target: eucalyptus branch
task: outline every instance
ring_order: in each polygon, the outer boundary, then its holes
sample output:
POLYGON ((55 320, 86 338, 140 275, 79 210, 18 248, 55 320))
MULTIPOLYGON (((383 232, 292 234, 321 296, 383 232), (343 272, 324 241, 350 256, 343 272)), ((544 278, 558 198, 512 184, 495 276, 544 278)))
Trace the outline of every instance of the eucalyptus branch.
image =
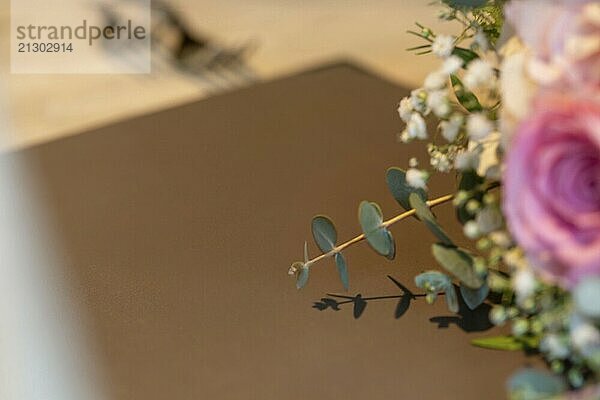
MULTIPOLYGON (((363 233, 335 247, 331 250, 305 262, 304 266, 308 267, 324 259, 332 257, 339 253, 345 249, 366 239, 366 235, 363 233)), ((383 222, 381 225, 382 228, 387 228, 398 222, 416 214, 416 209, 411 209, 388 220, 383 222)), ((430 207, 434 207, 453 200, 455 194, 450 194, 425 202, 430 207)))

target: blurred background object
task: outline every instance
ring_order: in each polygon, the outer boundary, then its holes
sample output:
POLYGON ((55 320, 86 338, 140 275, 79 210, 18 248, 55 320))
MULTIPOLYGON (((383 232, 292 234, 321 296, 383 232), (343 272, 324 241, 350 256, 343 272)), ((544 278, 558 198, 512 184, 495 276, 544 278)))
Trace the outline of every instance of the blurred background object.
MULTIPOLYGON (((438 61, 432 56, 418 57, 404 50, 419 42, 405 33, 417 21, 440 30, 433 7, 423 0, 255 0, 251 1, 235 0, 208 1, 162 0, 153 2, 153 31, 154 37, 153 72, 148 75, 31 75, 9 74, 9 0, 1 0, 0 5, 0 73, 9 94, 8 112, 14 127, 2 144, 3 149, 20 147, 79 132, 117 120, 162 109, 261 80, 287 75, 334 60, 350 59, 395 82, 417 85, 438 61)), ((105 6, 98 9, 107 20, 123 17, 119 1, 105 1, 105 6)), ((126 3, 136 0, 121 0, 126 3)))
MULTIPOLYGON (((136 115, 162 109, 261 80, 276 78, 340 58, 351 59, 396 82, 417 85, 423 78, 425 72, 438 61, 429 56, 419 58, 403 50, 418 43, 416 39, 405 33, 417 21, 435 26, 437 22, 434 9, 424 0, 255 0, 251 1, 235 0, 206 1, 163 0, 154 4, 153 17, 155 33, 162 42, 154 49, 153 72, 148 75, 27 75, 10 74, 9 54, 10 0, 0 0, 0 78, 4 80, 8 93, 8 110, 14 128, 7 134, 2 149, 20 147, 49 140, 136 115), (176 36, 184 33, 183 41, 176 37, 170 48, 177 63, 165 62, 164 51, 168 44, 169 31, 176 36), (231 74, 232 61, 240 62, 231 74)), ((108 19, 121 11, 110 2, 104 11, 108 19)))

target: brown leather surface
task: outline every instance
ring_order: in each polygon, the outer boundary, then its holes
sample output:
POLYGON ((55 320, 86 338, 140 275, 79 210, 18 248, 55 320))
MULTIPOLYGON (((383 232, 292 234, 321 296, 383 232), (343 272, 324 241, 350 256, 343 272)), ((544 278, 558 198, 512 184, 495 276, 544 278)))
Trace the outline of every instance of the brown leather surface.
MULTIPOLYGON (((36 168, 44 188, 43 198, 51 207, 58 235, 65 247, 65 267, 72 284, 74 297, 83 305, 113 399, 462 399, 504 399, 504 382, 509 373, 525 361, 518 353, 493 352, 471 347, 468 340, 498 332, 464 332, 459 326, 473 329, 471 322, 452 318, 442 299, 432 307, 419 298, 398 320, 394 315, 398 299, 371 301, 360 318, 354 319, 351 305, 342 306, 340 311, 318 311, 311 306, 328 292, 343 292, 331 261, 314 266, 308 288, 298 292, 286 272, 291 262, 301 259, 303 242, 310 239, 309 223, 313 214, 326 213, 336 222, 341 240, 358 233, 357 206, 365 198, 379 203, 388 217, 401 211, 385 187, 384 170, 391 165, 406 166, 410 154, 423 154, 422 145, 397 145, 394 134, 401 128, 394 106, 406 91, 349 65, 340 64, 142 117, 26 150, 21 154, 36 168)), ((413 218, 392 228, 397 241, 397 259, 390 263, 363 244, 347 251, 352 295, 387 296, 402 294, 385 275, 390 274, 414 291, 413 276, 420 271, 436 267, 429 250, 433 237, 413 218)), ((454 188, 454 178, 448 176, 433 183, 434 194, 444 194, 454 188)), ((450 205, 436 209, 441 221, 454 222, 450 205)))

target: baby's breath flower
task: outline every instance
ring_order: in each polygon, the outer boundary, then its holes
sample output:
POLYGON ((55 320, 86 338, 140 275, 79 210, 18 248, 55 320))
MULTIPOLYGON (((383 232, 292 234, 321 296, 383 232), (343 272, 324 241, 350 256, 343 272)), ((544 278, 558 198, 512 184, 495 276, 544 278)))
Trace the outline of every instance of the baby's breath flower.
POLYGON ((449 172, 451 169, 452 164, 448 158, 446 154, 439 153, 431 160, 431 164, 437 171, 442 172, 449 172))
POLYGON ((499 326, 504 324, 506 320, 507 317, 506 312, 504 307, 500 306, 494 306, 491 310, 489 316, 490 322, 495 325, 499 326))
POLYGON ((582 353, 587 353, 596 348, 600 347, 600 333, 595 326, 577 315, 571 317, 571 329, 570 336, 574 347, 582 353))
POLYGON ((429 174, 424 170, 420 170, 416 168, 411 168, 406 171, 406 181, 411 187, 427 190, 427 181, 429 178, 429 174))
POLYGON ((476 151, 464 151, 456 155, 455 162, 455 168, 460 171, 477 170, 479 166, 480 158, 480 153, 476 151))
POLYGON ((424 88, 429 91, 437 90, 444 88, 447 84, 448 79, 447 75, 440 71, 436 71, 429 74, 426 78, 424 82, 424 88))
POLYGON ((523 301, 529 298, 534 292, 537 286, 537 282, 533 273, 530 268, 520 268, 515 271, 512 277, 512 285, 515 291, 517 298, 517 303, 523 303, 523 301))
POLYGON ((427 130, 424 118, 418 113, 414 112, 411 116, 407 126, 408 137, 411 139, 427 139, 428 135, 427 134, 427 130))
POLYGON ((400 117, 404 122, 408 123, 412 114, 414 110, 412 104, 411 99, 407 97, 404 97, 400 102, 398 108, 398 112, 400 117))
POLYGON ((469 64, 463 80, 465 86, 470 90, 475 90, 479 88, 493 86, 495 79, 494 69, 490 63, 484 60, 476 59, 469 64))
POLYGON ((444 118, 450 113, 451 107, 447 91, 443 90, 437 90, 429 93, 427 99, 427 103, 428 107, 432 110, 435 115, 440 118, 444 118))
POLYGON ((437 56, 441 58, 445 58, 449 57, 452 53, 454 49, 455 43, 455 38, 451 36, 445 35, 438 35, 432 44, 432 52, 437 56))
POLYGON ((570 352, 565 342, 565 339, 558 336, 558 335, 550 333, 550 334, 545 335, 540 344, 540 350, 548 354, 551 359, 564 359, 568 357, 570 352))
POLYGON ((440 123, 441 133, 442 135, 447 141, 452 142, 455 140, 459 133, 461 128, 464 121, 464 117, 460 114, 455 114, 447 121, 443 121, 440 123))
POLYGON ((472 220, 466 223, 463 228, 464 235, 468 238, 473 240, 478 238, 481 236, 481 232, 476 222, 472 220))
POLYGON ((483 52, 487 52, 489 49, 489 42, 486 35, 485 34, 482 30, 479 30, 476 34, 474 38, 474 43, 478 49, 482 51, 483 52))
POLYGON ((409 160, 409 167, 414 168, 416 168, 418 166, 418 162, 417 158, 413 157, 409 160))
POLYGON ((425 115, 429 113, 426 103, 427 99, 427 93, 424 89, 420 88, 412 91, 410 97, 412 108, 416 111, 425 115))
POLYGON ((493 132, 494 128, 493 122, 486 117, 483 113, 476 113, 469 116, 467 123, 467 132, 470 138, 477 141, 485 139, 489 134, 493 132))
POLYGON ((490 233, 489 237, 495 245, 505 249, 511 246, 512 242, 507 232, 503 231, 496 231, 491 233, 490 233))
POLYGON ((444 61, 444 62, 441 70, 446 74, 451 75, 449 74, 454 74, 459 71, 462 67, 464 63, 462 59, 457 56, 453 55, 449 57, 444 61))
POLYGON ((529 324, 527 320, 523 318, 517 318, 513 320, 512 327, 512 331, 513 335, 518 337, 522 336, 528 332, 529 328, 529 324))
POLYGON ((509 267, 516 268, 527 268, 527 263, 522 252, 519 248, 514 248, 509 250, 504 253, 503 260, 509 267))

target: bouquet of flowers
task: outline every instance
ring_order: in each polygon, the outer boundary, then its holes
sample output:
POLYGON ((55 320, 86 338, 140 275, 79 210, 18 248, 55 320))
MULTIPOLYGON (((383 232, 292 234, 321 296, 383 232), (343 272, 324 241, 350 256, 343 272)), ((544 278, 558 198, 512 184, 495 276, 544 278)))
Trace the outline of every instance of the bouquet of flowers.
POLYGON ((548 370, 518 370, 508 383, 509 396, 514 399, 569 398, 600 399, 600 2, 592 0, 442 0, 440 18, 460 26, 457 36, 437 34, 423 25, 410 32, 424 42, 409 50, 438 57, 441 67, 428 75, 421 87, 399 102, 398 113, 406 127, 399 136, 400 142, 425 141, 430 160, 411 159, 407 169, 391 168, 386 172, 389 190, 406 212, 385 221, 379 205, 366 201, 359 205, 359 221, 363 234, 338 245, 336 228, 328 217, 318 216, 312 220, 313 237, 322 254, 310 260, 305 243, 304 261, 294 262, 289 270, 299 289, 307 284, 310 268, 323 259, 334 258, 343 285, 348 288, 348 273, 343 250, 364 240, 379 254, 393 260, 396 249, 390 227, 404 219, 416 215, 438 239, 431 252, 441 268, 415 276, 415 282, 431 304, 443 292, 449 310, 457 312, 459 294, 471 310, 486 302, 492 304, 489 320, 495 325, 511 324, 512 335, 478 340, 476 345, 497 349, 534 351, 547 361, 548 370), (474 242, 470 249, 457 247, 438 223, 430 208, 452 202, 465 235, 474 242), (428 198, 428 180, 433 173, 456 174, 460 181, 456 193, 433 199, 428 198), (437 125, 436 133, 427 127, 437 125))

